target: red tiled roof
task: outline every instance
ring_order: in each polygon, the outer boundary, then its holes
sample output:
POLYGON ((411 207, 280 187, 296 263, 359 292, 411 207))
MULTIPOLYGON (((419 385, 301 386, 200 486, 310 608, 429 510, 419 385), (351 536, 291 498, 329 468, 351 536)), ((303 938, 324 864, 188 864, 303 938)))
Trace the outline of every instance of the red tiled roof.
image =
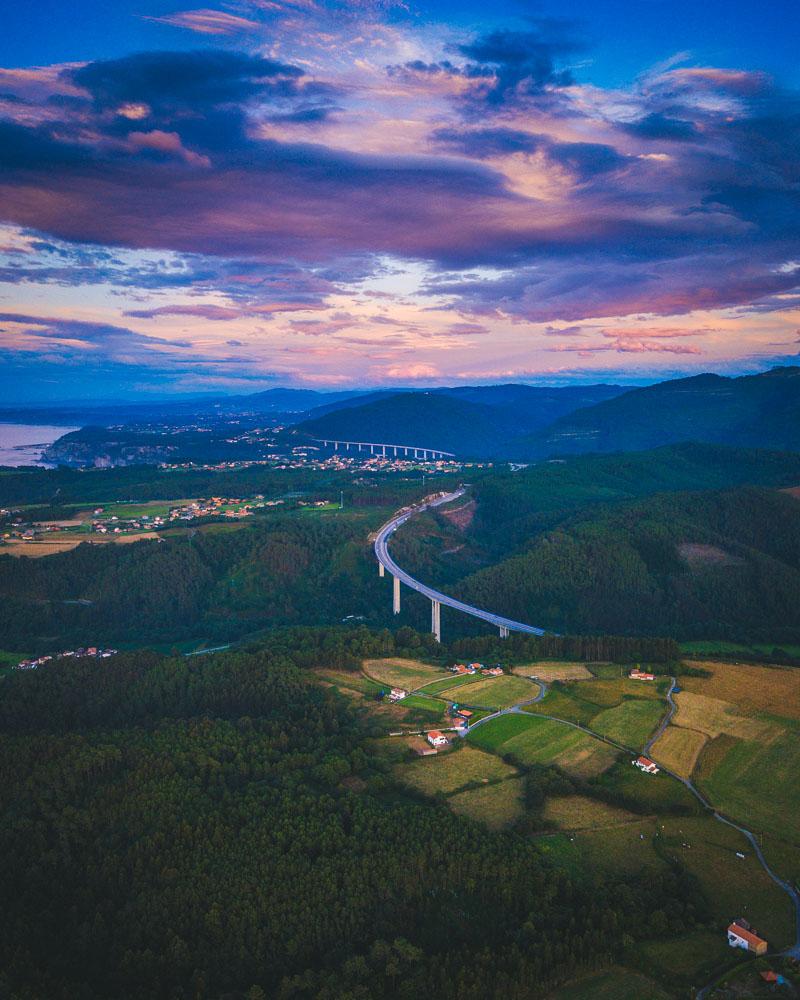
POLYGON ((766 943, 768 943, 750 931, 742 927, 734 921, 729 927, 728 931, 745 941, 754 948, 766 943))

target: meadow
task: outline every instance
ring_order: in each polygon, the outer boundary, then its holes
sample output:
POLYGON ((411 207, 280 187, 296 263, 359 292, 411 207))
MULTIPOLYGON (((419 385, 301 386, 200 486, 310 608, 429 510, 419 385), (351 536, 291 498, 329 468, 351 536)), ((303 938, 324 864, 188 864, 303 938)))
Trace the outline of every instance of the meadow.
POLYGON ((399 658, 387 658, 385 659, 368 659, 363 662, 363 669, 366 675, 386 686, 403 688, 407 690, 412 690, 427 682, 443 675, 442 669, 418 660, 399 658))
POLYGON ((451 751, 401 764, 395 768, 394 773, 398 780, 427 795, 434 795, 438 793, 453 793, 477 784, 493 782, 516 776, 518 772, 498 757, 467 746, 458 746, 451 751))
POLYGON ((492 784, 455 793, 447 798, 447 805, 455 813, 483 823, 491 829, 501 829, 523 814, 523 779, 513 777, 492 784))
POLYGON ((601 734, 625 746, 640 750, 655 730, 666 712, 666 705, 661 702, 650 699, 631 699, 623 702, 619 705, 602 711, 592 719, 591 728, 601 734))
POLYGON ((574 728, 555 721, 526 715, 522 716, 505 716, 487 723, 479 729, 477 735, 484 729, 490 729, 489 734, 478 735, 483 745, 493 744, 496 751, 503 754, 511 754, 525 764, 554 763, 567 772, 582 777, 589 777, 600 773, 610 767, 616 757, 616 751, 604 743, 574 728), (512 718, 520 719, 524 725, 515 731, 499 725, 512 718), (505 739, 499 738, 506 733, 505 739))
POLYGON ((509 676, 483 678, 464 689, 459 684, 441 689, 438 693, 472 706, 497 709, 505 708, 536 697, 540 689, 535 683, 519 677, 509 676))
POLYGON ((685 729, 670 725, 659 738, 652 747, 651 754, 660 764, 682 777, 687 778, 691 777, 699 757, 708 740, 707 735, 695 730, 685 729))

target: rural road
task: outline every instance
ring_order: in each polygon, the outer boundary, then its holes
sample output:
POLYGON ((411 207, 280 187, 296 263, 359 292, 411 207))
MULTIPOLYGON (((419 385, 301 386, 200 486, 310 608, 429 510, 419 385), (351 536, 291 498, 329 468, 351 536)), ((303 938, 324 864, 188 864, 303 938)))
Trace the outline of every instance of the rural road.
POLYGON ((412 516, 425 510, 446 504, 462 497, 466 492, 464 488, 459 489, 430 502, 414 507, 397 515, 380 528, 374 543, 374 551, 379 563, 392 575, 408 587, 422 594, 429 599, 466 614, 483 620, 499 628, 535 635, 545 635, 544 629, 506 618, 467 604, 423 584, 397 565, 388 551, 388 541, 392 534, 412 516))
MULTIPOLYGON (((659 764, 661 770, 681 783, 716 820, 740 832, 750 842, 755 855, 768 877, 784 892, 790 897, 795 910, 795 943, 782 953, 800 959, 800 896, 793 886, 779 877, 768 864, 756 837, 752 832, 716 810, 713 806, 697 788, 692 781, 659 764)), ((617 742, 582 725, 542 713, 536 713, 536 717, 547 719, 578 730, 619 750, 638 756, 638 751, 617 742)), ((547 687, 543 685, 537 697, 502 710, 485 717, 470 726, 468 732, 459 734, 466 737, 473 730, 495 718, 510 714, 525 714, 522 707, 543 700, 547 687)), ((648 740, 643 752, 648 753, 673 717, 677 707, 672 695, 678 683, 673 676, 667 696, 669 708, 654 735, 648 740)))

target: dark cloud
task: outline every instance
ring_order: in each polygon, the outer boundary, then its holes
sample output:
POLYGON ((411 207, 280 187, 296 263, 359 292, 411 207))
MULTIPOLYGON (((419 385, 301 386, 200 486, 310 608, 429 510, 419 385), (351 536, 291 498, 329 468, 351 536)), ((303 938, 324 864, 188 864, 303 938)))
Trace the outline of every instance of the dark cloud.
POLYGON ((122 105, 142 103, 158 110, 188 108, 195 112, 199 108, 241 103, 268 89, 291 89, 304 72, 297 67, 273 60, 229 50, 204 49, 195 51, 143 52, 113 60, 91 62, 76 69, 66 69, 63 74, 77 86, 89 92, 97 107, 115 109, 122 105))
POLYGON ((659 112, 652 112, 633 122, 622 126, 623 130, 629 134, 644 139, 667 141, 690 141, 699 138, 697 126, 691 121, 673 118, 659 112))
POLYGON ((488 104, 500 104, 512 97, 540 94, 549 88, 563 88, 575 82, 572 73, 559 65, 564 59, 585 50, 587 46, 574 22, 557 19, 536 19, 529 31, 497 31, 480 37, 469 43, 459 46, 459 53, 475 62, 480 73, 491 72, 491 81, 483 95, 488 104))
POLYGON ((501 127, 468 129, 451 127, 443 127, 434 131, 431 137, 438 144, 466 155, 478 158, 498 156, 521 152, 531 153, 539 149, 547 138, 515 129, 501 127))

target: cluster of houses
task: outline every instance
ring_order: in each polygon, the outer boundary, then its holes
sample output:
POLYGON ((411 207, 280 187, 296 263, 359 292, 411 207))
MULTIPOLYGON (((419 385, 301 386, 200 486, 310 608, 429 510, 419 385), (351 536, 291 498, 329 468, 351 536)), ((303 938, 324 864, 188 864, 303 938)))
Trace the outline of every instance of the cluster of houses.
POLYGON ((70 650, 51 655, 45 655, 35 658, 22 660, 16 665, 15 670, 33 670, 51 661, 69 658, 94 658, 99 659, 108 658, 119 652, 113 648, 102 648, 91 646, 89 647, 80 647, 75 650, 70 650))
POLYGON ((630 671, 629 676, 630 679, 644 681, 655 681, 655 675, 651 673, 643 671, 637 668, 635 668, 630 671))
POLYGON ((452 673, 459 675, 464 675, 468 674, 473 675, 479 673, 484 676, 501 676, 504 672, 501 666, 487 667, 480 663, 475 662, 467 664, 460 663, 452 665, 447 669, 452 673))

